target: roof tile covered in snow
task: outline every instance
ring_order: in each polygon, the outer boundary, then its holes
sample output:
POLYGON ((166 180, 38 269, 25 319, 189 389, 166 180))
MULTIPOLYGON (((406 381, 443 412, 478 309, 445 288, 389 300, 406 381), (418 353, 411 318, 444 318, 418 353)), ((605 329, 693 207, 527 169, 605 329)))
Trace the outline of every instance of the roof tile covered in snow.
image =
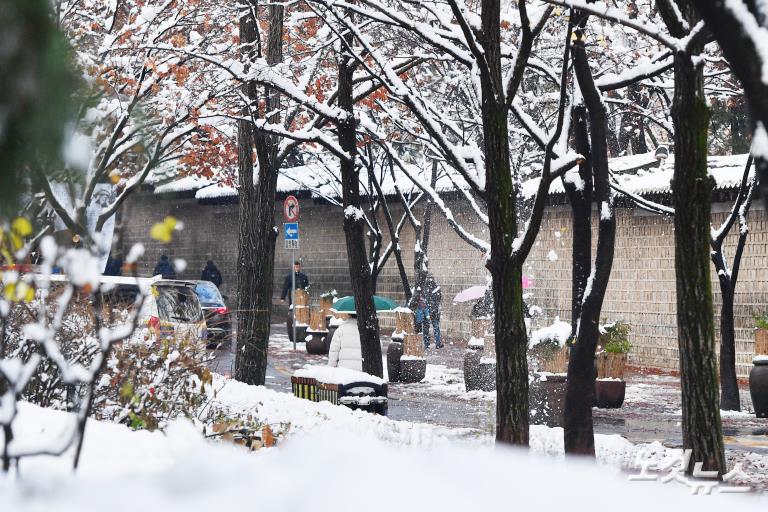
MULTIPOLYGON (((653 194, 664 194, 672 192, 670 184, 674 170, 674 158, 671 154, 660 166, 653 153, 614 158, 609 161, 609 167, 621 187, 628 192, 640 195, 653 194)), ((748 154, 741 155, 713 156, 708 157, 709 174, 715 179, 716 189, 730 189, 739 187, 743 176, 745 166, 748 158, 748 154)), ((536 178, 523 183, 523 193, 525 197, 534 197, 540 179, 536 178)), ((550 194, 565 194, 562 181, 557 179, 550 186, 550 194)))
MULTIPOLYGON (((659 164, 652 153, 611 158, 609 165, 621 187, 626 191, 640 195, 653 194, 665 194, 671 192, 670 184, 674 167, 673 155, 659 164)), ((277 192, 282 193, 308 191, 313 198, 337 198, 341 196, 339 172, 338 165, 311 164, 281 169, 277 184, 277 192)), ((214 179, 192 176, 185 176, 169 182, 169 169, 166 165, 163 170, 158 170, 148 182, 155 185, 155 194, 194 191, 196 199, 211 199, 237 196, 237 189, 232 186, 217 184, 214 179)), ((717 190, 737 188, 741 181, 748 154, 741 155, 709 156, 709 174, 714 178, 717 190)), ((441 193, 457 191, 457 186, 469 188, 465 181, 457 174, 449 178, 443 173, 437 181, 436 190, 441 193)), ((404 193, 417 188, 402 172, 396 170, 397 184, 404 193)), ((522 189, 524 197, 532 198, 538 186, 539 177, 523 182, 522 189)), ((381 187, 386 195, 396 195, 395 183, 390 174, 386 172, 381 187)), ((425 181, 429 182, 430 169, 413 166, 409 170, 425 181)), ((550 194, 564 194, 562 180, 556 179, 550 185, 550 194)), ((360 178, 363 192, 369 189, 367 173, 361 173, 360 178)))

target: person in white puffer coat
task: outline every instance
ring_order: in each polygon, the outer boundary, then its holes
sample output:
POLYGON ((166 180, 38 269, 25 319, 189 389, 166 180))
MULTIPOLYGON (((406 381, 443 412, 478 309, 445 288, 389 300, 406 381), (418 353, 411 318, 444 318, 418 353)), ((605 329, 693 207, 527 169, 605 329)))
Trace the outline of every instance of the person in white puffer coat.
POLYGON ((362 360, 361 345, 356 316, 351 314, 336 330, 331 341, 328 356, 328 365, 332 367, 340 367, 358 371, 362 371, 362 360))

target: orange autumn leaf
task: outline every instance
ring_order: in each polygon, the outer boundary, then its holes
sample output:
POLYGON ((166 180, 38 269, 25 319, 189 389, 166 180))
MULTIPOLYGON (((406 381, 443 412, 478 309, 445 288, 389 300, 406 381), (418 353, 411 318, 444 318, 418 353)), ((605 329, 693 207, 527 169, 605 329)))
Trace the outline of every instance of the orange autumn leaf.
POLYGON ((265 447, 271 447, 276 445, 276 439, 269 425, 265 425, 262 430, 262 440, 265 447))

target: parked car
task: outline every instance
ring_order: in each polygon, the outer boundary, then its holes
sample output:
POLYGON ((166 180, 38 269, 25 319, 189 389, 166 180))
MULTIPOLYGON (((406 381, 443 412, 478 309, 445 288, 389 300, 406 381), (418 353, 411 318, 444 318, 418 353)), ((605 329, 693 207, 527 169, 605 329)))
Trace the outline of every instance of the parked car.
POLYGON ((210 281, 197 281, 194 290, 200 302, 205 318, 208 330, 208 334, 209 346, 231 341, 232 337, 232 328, 231 313, 222 295, 216 285, 210 281))
POLYGON ((152 322, 158 324, 161 337, 169 335, 179 338, 189 336, 206 342, 209 336, 202 307, 194 289, 194 283, 186 281, 166 280, 153 280, 150 295, 145 298, 145 303, 142 307, 139 320, 140 322, 149 315, 148 321, 151 327, 152 322))
MULTIPOLYGON (((114 311, 127 311, 131 309, 140 290, 144 296, 136 326, 132 339, 141 340, 157 336, 162 339, 167 337, 184 338, 188 337, 203 342, 207 341, 208 333, 202 308, 194 290, 196 282, 192 281, 165 280, 158 278, 141 278, 110 276, 102 276, 99 280, 105 305, 114 311)), ((58 274, 41 279, 50 279, 52 284, 68 282, 67 276, 58 274)))

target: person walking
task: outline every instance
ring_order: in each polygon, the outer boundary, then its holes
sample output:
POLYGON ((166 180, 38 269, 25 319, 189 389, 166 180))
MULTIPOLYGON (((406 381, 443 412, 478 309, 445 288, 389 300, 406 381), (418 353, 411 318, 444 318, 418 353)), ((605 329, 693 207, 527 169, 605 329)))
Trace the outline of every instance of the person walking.
POLYGON ((416 333, 422 333, 425 348, 429 348, 430 344, 429 332, 430 320, 430 313, 428 305, 424 296, 420 291, 419 294, 415 313, 416 333))
POLYGON ((153 276, 161 275, 163 279, 176 279, 176 273, 174 268, 167 255, 161 255, 159 260, 153 271, 153 276))
MULTIPOLYGON (((301 271, 301 265, 300 261, 296 260, 293 267, 293 276, 295 276, 295 288, 306 290, 310 285, 307 275, 301 271)), ((284 302, 288 297, 288 305, 292 304, 293 297, 292 282, 292 274, 289 272, 285 277, 281 295, 281 301, 284 302)))
POLYGON ((107 260, 107 262, 103 274, 105 276, 122 276, 122 266, 123 264, 122 259, 114 257, 110 255, 107 260))
POLYGON ((209 281, 216 285, 217 288, 221 286, 223 279, 221 273, 212 260, 208 260, 205 267, 202 271, 200 280, 209 281))
POLYGON ((428 332, 429 324, 431 324, 433 330, 435 341, 435 347, 439 349, 443 348, 440 325, 442 294, 441 288, 436 282, 433 275, 431 273, 427 275, 425 282, 425 298, 427 306, 428 317, 427 318, 428 322, 424 337, 425 343, 425 347, 429 347, 429 339, 428 332))
POLYGON ((331 341, 328 356, 328 365, 332 367, 340 367, 358 371, 362 371, 362 358, 361 343, 356 315, 351 313, 348 318, 339 326, 335 332, 331 341))

